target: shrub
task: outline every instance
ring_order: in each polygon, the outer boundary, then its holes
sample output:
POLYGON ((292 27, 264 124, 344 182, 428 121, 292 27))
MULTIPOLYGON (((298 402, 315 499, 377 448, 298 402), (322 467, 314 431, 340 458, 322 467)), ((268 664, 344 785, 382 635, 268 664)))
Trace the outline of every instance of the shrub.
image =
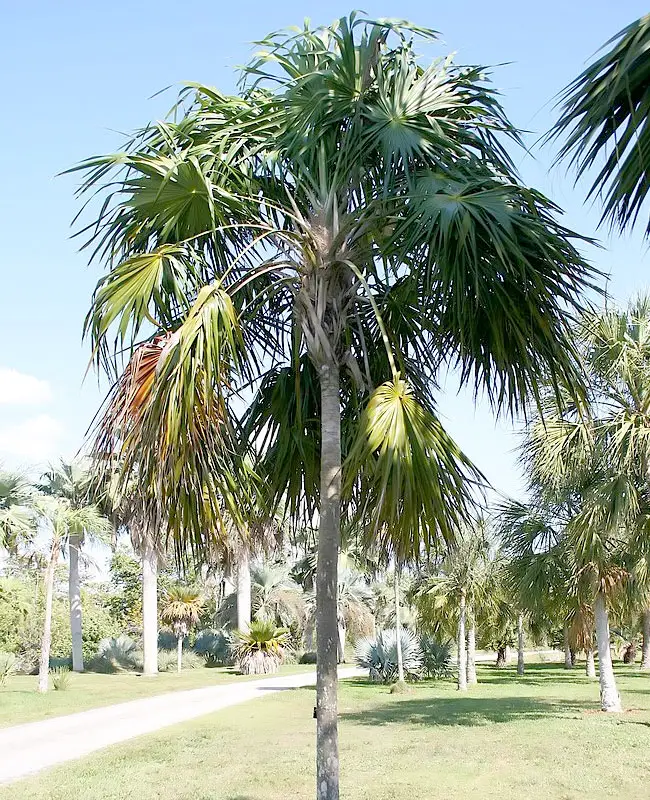
POLYGON ((55 690, 60 691, 64 691, 68 689, 70 684, 70 670, 65 667, 56 667, 50 670, 53 685, 55 690))
POLYGON ((205 658, 194 652, 188 651, 183 654, 182 666, 184 670, 187 669, 193 669, 202 668, 206 666, 205 658))
POLYGON ((171 631, 160 631, 158 635, 158 651, 176 651, 177 647, 177 637, 171 631))
POLYGON ((117 637, 105 639, 101 642, 97 653, 90 663, 89 668, 95 671, 107 673, 111 673, 128 670, 138 669, 142 663, 142 655, 135 641, 124 634, 117 637))
POLYGON ((284 660, 289 634, 288 629, 276 627, 274 622, 266 620, 253 620, 247 632, 236 631, 235 635, 237 642, 233 652, 240 671, 244 674, 264 674, 276 672, 279 666, 284 660))
POLYGON ((315 651, 308 651, 303 653, 300 657, 299 662, 301 664, 317 664, 317 655, 315 651))
POLYGON ((177 670, 177 656, 175 652, 167 649, 159 649, 157 661, 158 665, 158 672, 171 672, 177 670))
MULTIPOLYGON (((378 632, 375 638, 367 638, 358 642, 355 648, 355 659, 358 666, 369 671, 369 677, 373 682, 392 683, 397 679, 397 657, 396 634, 395 630, 386 630, 378 632)), ((403 629, 401 635, 402 658, 405 678, 416 679, 420 677, 422 670, 423 655, 417 637, 410 631, 403 629)))
POLYGON ((7 679, 18 671, 18 661, 13 653, 0 652, 0 687, 5 685, 7 679))
POLYGON ((72 668, 72 658, 50 657, 49 662, 49 666, 50 670, 58 669, 61 668, 71 670, 72 668))
POLYGON ((203 658, 205 665, 209 667, 228 666, 233 663, 232 652, 232 640, 229 634, 223 630, 218 630, 204 629, 198 633, 193 649, 195 653, 203 658))
POLYGON ((451 640, 443 642, 438 641, 432 637, 424 635, 420 639, 420 643, 423 659, 423 672, 427 677, 438 680, 438 679, 449 678, 453 676, 452 651, 452 644, 451 640))

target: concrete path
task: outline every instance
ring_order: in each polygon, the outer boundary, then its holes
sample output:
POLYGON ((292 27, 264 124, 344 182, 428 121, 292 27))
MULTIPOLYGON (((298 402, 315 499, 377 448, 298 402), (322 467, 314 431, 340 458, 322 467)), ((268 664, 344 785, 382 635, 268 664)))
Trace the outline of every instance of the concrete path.
MULTIPOLYGON (((0 784, 6 784, 50 766, 79 758, 98 750, 166 727, 279 691, 316 684, 316 672, 310 672, 183 691, 179 691, 3 729, 0 729, 0 784)), ((365 673, 356 668, 341 668, 338 678, 346 678, 365 673)))

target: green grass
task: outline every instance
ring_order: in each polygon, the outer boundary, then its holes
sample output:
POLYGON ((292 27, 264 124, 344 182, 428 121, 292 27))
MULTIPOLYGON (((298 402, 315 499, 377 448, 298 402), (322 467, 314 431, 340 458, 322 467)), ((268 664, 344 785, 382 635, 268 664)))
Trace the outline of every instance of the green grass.
MULTIPOLYGON (((451 684, 416 685, 408 695, 390 694, 388 688, 350 681, 341 686, 340 712, 342 799, 347 800, 419 800, 512 798, 572 800, 592 796, 616 798, 643 796, 647 782, 647 741, 650 724, 650 676, 619 668, 620 687, 627 709, 637 709, 616 717, 598 712, 598 685, 585 680, 578 669, 568 673, 552 664, 531 665, 523 679, 518 679, 512 667, 502 672, 490 667, 480 667, 481 685, 460 696, 451 684)), ((300 689, 280 693, 147 736, 1 789, 0 800, 128 800, 263 800, 310 799, 314 796, 314 689, 300 689)))
MULTIPOLYGON (((54 691, 51 679, 48 694, 39 694, 36 690, 38 677, 30 676, 12 676, 0 691, 0 728, 76 712, 173 691, 199 688, 229 682, 248 680, 267 676, 242 676, 230 668, 217 668, 211 669, 200 667, 196 669, 189 669, 181 673, 161 673, 152 679, 129 672, 111 675, 92 673, 70 674, 69 687, 64 691, 54 691)), ((280 675, 315 670, 314 665, 287 665, 280 668, 280 675)))

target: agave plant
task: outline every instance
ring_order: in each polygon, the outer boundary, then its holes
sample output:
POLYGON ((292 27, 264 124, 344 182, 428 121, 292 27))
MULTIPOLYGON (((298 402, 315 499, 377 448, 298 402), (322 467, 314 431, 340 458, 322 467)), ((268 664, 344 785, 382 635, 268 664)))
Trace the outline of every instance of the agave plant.
POLYGON ((237 631, 235 635, 237 641, 233 651, 238 667, 243 674, 263 674, 276 672, 283 660, 286 651, 289 632, 286 628, 277 628, 274 622, 267 620, 253 620, 247 632, 237 631))
POLYGON ((141 653, 135 641, 123 634, 115 638, 108 638, 101 641, 95 658, 92 665, 95 670, 110 673, 139 668, 141 664, 141 653))
POLYGON ((232 660, 232 641, 230 636, 226 631, 220 630, 203 629, 197 636, 194 646, 194 652, 203 658, 206 666, 210 667, 225 666, 230 664, 232 660))
MULTIPOLYGON (((397 643, 395 629, 378 632, 375 638, 367 638, 359 642, 355 649, 355 659, 358 667, 369 670, 369 680, 389 684, 397 679, 397 643)), ((408 679, 416 679, 421 676, 423 665, 423 654, 417 637, 410 631, 402 629, 400 635, 404 675, 408 679)))
POLYGON ((422 651, 423 661, 423 671, 427 677, 437 680, 445 678, 449 678, 453 675, 452 654, 452 640, 443 641, 439 641, 430 636, 426 635, 420 638, 420 646, 422 651))

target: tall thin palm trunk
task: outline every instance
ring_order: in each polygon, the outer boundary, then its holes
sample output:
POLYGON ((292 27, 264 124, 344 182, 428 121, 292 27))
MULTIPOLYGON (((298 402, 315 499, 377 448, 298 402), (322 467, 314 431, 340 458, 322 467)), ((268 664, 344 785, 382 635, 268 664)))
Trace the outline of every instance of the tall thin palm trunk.
POLYGON ((345 663, 345 656, 346 638, 347 628, 345 619, 343 616, 339 616, 337 620, 337 659, 338 663, 345 663))
POLYGON ((82 672, 84 668, 83 657, 82 617, 79 560, 79 556, 81 544, 81 534, 70 534, 68 546, 69 552, 69 605, 72 646, 72 669, 76 672, 82 672))
POLYGON ((563 627, 563 637, 564 659, 564 669, 573 669, 573 662, 569 638, 569 630, 566 621, 563 627))
POLYGON ((46 569, 45 582, 45 610, 39 670, 38 691, 44 693, 48 691, 49 685, 49 665, 52 631, 52 612, 55 571, 59 556, 60 548, 60 538, 56 529, 53 533, 49 562, 46 569))
POLYGON ((182 672, 182 661, 183 639, 183 635, 179 634, 177 638, 177 672, 180 673, 182 672))
POLYGON ((396 564, 395 568, 394 583, 395 617, 396 647, 398 676, 398 682, 404 683, 404 677, 403 658, 401 636, 400 601, 400 581, 399 570, 396 564))
POLYGON ((517 618, 518 644, 517 675, 523 675, 525 668, 524 645, 524 630, 523 615, 520 613, 517 618))
POLYGON ((251 618, 251 586, 250 563, 250 553, 247 545, 243 545, 239 555, 237 569, 237 628, 243 632, 247 632, 250 626, 251 618))
POLYGON ((595 662, 594 653, 593 649, 586 649, 586 674, 587 678, 592 679, 596 679, 597 675, 596 674, 595 662))
POLYGON ((598 592, 596 596, 594 607, 598 650, 601 705, 601 709, 606 712, 621 712, 622 708, 613 670, 610 646, 610 635, 608 613, 605 599, 602 593, 598 592))
POLYGON ((339 366, 330 360, 320 368, 321 408, 321 470, 320 521, 318 543, 316 585, 317 679, 317 800, 339 800, 339 766, 337 712, 337 607, 338 555, 340 536, 341 451, 340 428, 339 366))
POLYGON ((467 613, 467 683, 469 687, 477 684, 476 661, 476 631, 474 613, 473 607, 468 606, 467 613))
POLYGON ((158 556, 153 542, 147 539, 144 545, 142 553, 142 594, 143 616, 143 646, 144 674, 150 676, 156 675, 158 671, 158 622, 157 589, 158 556))
POLYGON ((643 632, 641 670, 650 670, 650 609, 646 609, 643 614, 642 621, 642 631, 643 632))
POLYGON ((463 691, 467 690, 467 663, 466 640, 466 599, 465 594, 463 591, 460 596, 459 607, 459 616, 457 636, 457 657, 458 679, 457 686, 458 690, 463 691))

